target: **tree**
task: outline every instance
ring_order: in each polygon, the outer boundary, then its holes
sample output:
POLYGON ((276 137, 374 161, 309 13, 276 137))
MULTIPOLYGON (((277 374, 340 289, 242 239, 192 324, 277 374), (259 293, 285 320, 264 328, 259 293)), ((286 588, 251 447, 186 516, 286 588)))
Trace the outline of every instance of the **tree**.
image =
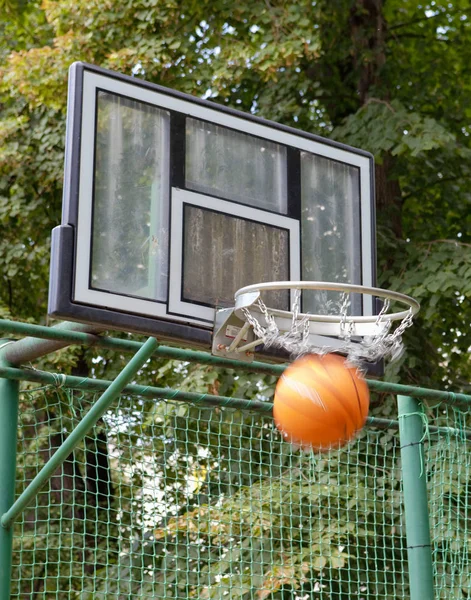
MULTIPOLYGON (((465 0, 422 4, 414 0, 329 0, 307 1, 255 0, 249 3, 199 0, 139 0, 125 3, 114 0, 45 0, 41 5, 30 2, 17 18, 10 11, 1 23, 0 188, 0 315, 40 322, 45 320, 50 231, 59 222, 65 113, 67 68, 74 60, 84 60, 200 96, 370 150, 376 157, 379 284, 412 294, 422 302, 421 315, 406 337, 408 352, 387 374, 390 379, 469 391, 471 332, 471 220, 469 119, 471 115, 469 69, 471 55, 470 4, 465 0)), ((213 386, 228 394, 257 396, 258 378, 160 362, 146 373, 180 387, 184 371, 187 384, 204 391, 213 386)), ((180 537, 179 517, 198 523, 212 513, 221 519, 252 494, 256 480, 248 478, 226 489, 221 504, 183 505, 180 513, 165 524, 180 537)), ((302 557, 282 570, 267 576, 280 594, 304 577, 302 557)), ((103 354, 103 361, 93 367, 95 373, 114 372, 122 359, 103 354)), ((67 369, 81 357, 73 350, 54 358, 56 369, 67 369)), ((397 502, 393 479, 384 502, 397 502)), ((77 477, 73 494, 83 496, 85 486, 77 477)), ((205 543, 228 533, 205 531, 205 543)), ((385 537, 387 521, 375 525, 375 534, 385 537)), ((155 547, 151 553, 161 568, 165 557, 155 547)), ((374 411, 395 413, 390 403, 382 403, 374 411)), ((215 436, 231 435, 231 429, 223 422, 215 436)), ((167 460, 163 445, 155 444, 151 451, 167 460)), ((334 570, 354 563, 340 556, 334 570)), ((211 487, 213 471, 200 491, 205 495, 211 487)), ((66 475, 74 479, 75 464, 71 457, 66 475)), ((303 493, 301 479, 292 491, 303 493)), ((157 548, 164 533, 153 536, 157 548)), ((402 549, 387 546, 391 556, 402 549)), ((51 441, 61 429, 51 429, 51 441)), ((198 448, 194 445, 189 452, 197 457, 198 448)), ((90 367, 93 352, 84 359, 90 367)), ((139 486, 139 475, 134 475, 134 486, 139 486)), ((260 485, 261 503, 266 488, 260 485)), ((237 434, 230 440, 237 448, 237 434)), ((300 557, 305 545, 298 543, 300 557)), ((244 451, 251 446, 247 436, 244 451)), ((133 500, 124 497, 127 508, 133 500)))
POLYGON ((235 7, 229 2, 134 2, 129 4, 82 1, 77 3, 51 2, 29 8, 29 19, 42 25, 30 36, 23 29, 19 43, 12 44, 22 26, 3 25, 10 32, 3 50, 1 189, 2 268, 5 284, 1 290, 2 309, 16 317, 44 319, 50 228, 59 221, 67 67, 75 60, 85 60, 166 85, 368 149, 376 156, 377 203, 380 283, 414 294, 423 302, 422 315, 408 337, 409 353, 394 376, 424 384, 467 386, 469 379, 467 310, 470 288, 469 143, 468 128, 470 85, 466 77, 469 60, 469 5, 467 1, 426 5, 411 1, 351 0, 288 3, 259 1, 235 7), (26 297, 20 291, 34 282, 34 292, 26 297))

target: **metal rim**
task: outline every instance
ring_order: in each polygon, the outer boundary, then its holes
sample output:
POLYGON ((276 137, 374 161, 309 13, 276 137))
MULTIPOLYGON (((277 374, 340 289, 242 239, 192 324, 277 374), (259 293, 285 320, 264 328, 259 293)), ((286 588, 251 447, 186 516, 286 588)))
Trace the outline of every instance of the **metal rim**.
MULTIPOLYGON (((253 305, 260 297, 262 291, 297 289, 353 292, 397 301, 407 306, 408 310, 401 311, 382 315, 382 320, 394 321, 402 320, 411 314, 416 315, 421 306, 414 298, 398 292, 354 284, 306 281, 282 281, 280 282, 269 282, 249 285, 239 289, 235 294, 235 309, 248 308, 256 309, 253 305)), ((378 315, 366 316, 341 316, 299 313, 299 318, 305 318, 311 321, 338 323, 344 322, 363 323, 376 323, 378 315)), ((269 308, 272 315, 282 317, 290 317, 292 312, 269 308)))

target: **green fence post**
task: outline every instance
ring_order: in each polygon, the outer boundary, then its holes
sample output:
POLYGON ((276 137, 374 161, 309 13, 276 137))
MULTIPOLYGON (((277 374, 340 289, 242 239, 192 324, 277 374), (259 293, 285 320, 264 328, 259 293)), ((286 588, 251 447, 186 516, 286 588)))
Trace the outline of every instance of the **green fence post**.
POLYGON ((401 450, 403 490, 407 545, 410 594, 410 600, 434 600, 434 580, 431 546, 424 452, 423 444, 425 431, 420 403, 414 398, 398 395, 398 415, 401 450))
MULTIPOLYGON (((15 496, 16 468, 16 453, 19 397, 19 382, 0 378, 0 515, 7 511, 13 504, 15 496)), ((0 527, 0 598, 6 600, 10 598, 12 562, 13 527, 0 527)), ((5 365, 0 357, 0 364, 5 365)), ((0 345, 4 340, 0 340, 0 345)))
MULTIPOLYGON (((134 377, 139 370, 152 355, 158 346, 158 342, 155 338, 150 337, 123 369, 91 408, 84 417, 33 479, 14 503, 10 503, 7 510, 1 513, 1 525, 7 528, 12 527, 15 520, 34 498, 51 477, 57 468, 62 465, 73 450, 78 445, 124 389, 134 377)), ((4 597, 0 596, 0 600, 4 597)))

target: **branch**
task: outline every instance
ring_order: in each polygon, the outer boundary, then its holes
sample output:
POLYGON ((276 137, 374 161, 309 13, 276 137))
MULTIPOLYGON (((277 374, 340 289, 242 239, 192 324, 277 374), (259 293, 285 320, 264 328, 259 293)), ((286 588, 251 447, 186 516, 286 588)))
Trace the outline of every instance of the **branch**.
POLYGON ((429 17, 426 16, 412 20, 407 22, 399 23, 396 25, 388 27, 388 31, 392 31, 400 28, 405 27, 426 21, 430 21, 429 20, 438 16, 442 16, 442 12, 437 14, 429 17))
MULTIPOLYGON (((403 33, 403 34, 396 35, 394 34, 389 37, 393 39, 396 40, 407 38, 420 39, 427 39, 429 36, 422 34, 407 33, 403 33)), ((452 40, 436 37, 433 41, 445 43, 448 43, 452 40)))
MULTIPOLYGON (((418 18, 412 20, 407 22, 399 23, 396 25, 388 27, 388 30, 391 31, 400 28, 431 20, 432 19, 440 16, 444 16, 445 14, 444 12, 440 12, 436 14, 428 17, 426 16, 418 18)), ((459 11, 460 13, 465 14, 471 13, 471 9, 459 11)))
POLYGON ((425 246, 426 245, 428 246, 434 244, 440 244, 445 243, 452 244, 456 246, 469 247, 471 247, 471 243, 467 243, 458 241, 459 240, 443 239, 438 239, 434 240, 421 242, 418 242, 417 245, 425 246))
POLYGON ((417 194, 425 191, 436 186, 438 184, 451 182, 455 181, 459 181, 461 179, 468 178, 464 175, 457 176, 438 179, 430 184, 402 196, 402 203, 406 202, 409 198, 417 194))
POLYGON ((289 32, 279 25, 277 16, 274 7, 271 5, 269 0, 264 0, 268 10, 271 15, 272 25, 274 32, 274 38, 279 41, 280 32, 287 36, 288 33, 289 32))
POLYGON ((380 99, 373 97, 369 97, 366 101, 361 108, 363 109, 365 107, 369 104, 372 103, 376 103, 385 105, 392 113, 395 113, 396 111, 392 105, 388 102, 382 99, 380 99))
POLYGON ((7 280, 8 290, 8 307, 10 314, 13 314, 13 295, 12 282, 10 278, 7 280))

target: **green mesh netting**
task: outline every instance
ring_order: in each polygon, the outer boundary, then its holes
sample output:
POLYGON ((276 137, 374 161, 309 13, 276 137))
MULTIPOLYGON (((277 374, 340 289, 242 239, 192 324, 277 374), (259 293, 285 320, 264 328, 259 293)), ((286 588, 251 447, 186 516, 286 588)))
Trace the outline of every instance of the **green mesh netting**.
MULTIPOLYGON (((299 453, 283 442, 269 417, 243 411, 122 396, 67 461, 16 524, 12 598, 38 600, 69 599, 92 600, 220 598, 304 600, 409 599, 405 530, 401 490, 400 445, 397 431, 367 427, 349 448, 323 455, 299 453)), ((471 598, 471 582, 467 570, 470 538, 468 499, 471 486, 463 412, 440 406, 429 410, 429 417, 442 426, 458 427, 459 434, 430 434, 426 440, 424 470, 428 483, 438 598, 471 598)), ((92 394, 48 387, 21 394, 17 493, 21 492, 97 398, 92 394)))
POLYGON ((429 424, 443 428, 439 433, 431 431, 425 445, 425 458, 429 505, 429 513, 435 577, 436 599, 471 599, 471 431, 465 428, 471 425, 471 411, 448 406, 442 403, 425 408, 429 424), (444 428, 454 428, 448 431, 444 428))

